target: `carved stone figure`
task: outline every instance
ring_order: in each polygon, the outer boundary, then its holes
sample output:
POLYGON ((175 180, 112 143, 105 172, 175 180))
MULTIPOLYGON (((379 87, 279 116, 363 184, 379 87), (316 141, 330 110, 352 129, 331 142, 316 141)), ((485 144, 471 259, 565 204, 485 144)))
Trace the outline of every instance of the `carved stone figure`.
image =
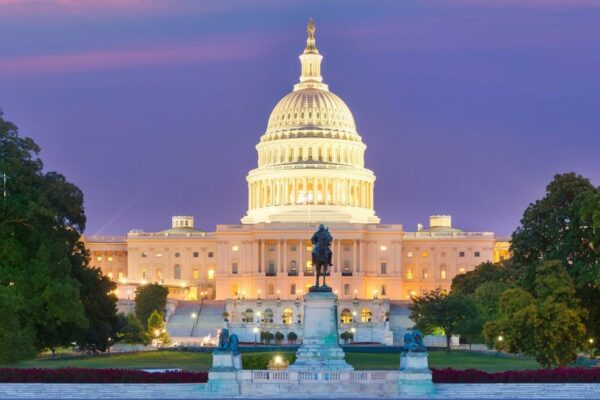
POLYGON ((404 344, 402 352, 404 353, 411 352, 427 352, 426 348, 423 342, 423 336, 420 330, 416 329, 406 333, 404 336, 404 344))
POLYGON ((219 334, 219 336, 218 345, 216 350, 219 351, 229 351, 229 332, 227 328, 223 328, 219 334))
POLYGON ((312 253, 312 263, 316 273, 316 284, 308 290, 313 291, 331 291, 331 288, 326 286, 325 279, 327 272, 327 268, 332 265, 332 252, 330 248, 333 239, 327 228, 326 228, 321 224, 316 232, 312 236, 311 241, 314 246, 312 253), (319 286, 320 277, 323 276, 323 285, 319 286))
POLYGON ((230 351, 235 355, 239 354, 240 353, 239 348, 239 340, 237 334, 230 334, 228 346, 230 351))

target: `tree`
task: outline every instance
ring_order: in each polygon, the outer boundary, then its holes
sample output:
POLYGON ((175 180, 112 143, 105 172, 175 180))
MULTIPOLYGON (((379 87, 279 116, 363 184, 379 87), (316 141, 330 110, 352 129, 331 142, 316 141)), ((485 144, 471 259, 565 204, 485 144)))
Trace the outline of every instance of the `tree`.
POLYGON ((415 322, 415 326, 426 334, 433 333, 437 328, 446 336, 446 350, 450 351, 451 337, 459 332, 469 318, 473 318, 476 314, 476 310, 473 304, 467 297, 453 294, 449 295, 438 288, 419 297, 414 297, 412 303, 409 307, 410 311, 410 318, 415 322))
POLYGON ((269 342, 274 339, 274 335, 271 333, 267 331, 264 331, 260 333, 260 339, 263 343, 267 344, 271 343, 269 342))
POLYGON ((95 286, 94 282, 80 279, 89 272, 88 254, 80 239, 85 227, 85 217, 83 205, 83 193, 60 174, 53 172, 44 172, 42 160, 38 157, 40 149, 31 138, 21 138, 15 125, 3 119, 0 111, 0 173, 6 177, 6 185, 2 179, 2 193, 7 192, 0 200, 0 286, 13 286, 16 297, 22 300, 17 317, 19 321, 26 321, 34 336, 34 345, 37 350, 50 349, 53 353, 57 347, 70 345, 81 337, 80 333, 102 318, 113 319, 114 315, 96 315, 85 305, 95 302, 111 301, 108 292, 99 292, 87 289, 95 286))
POLYGON ((295 343, 298 338, 298 335, 294 332, 292 331, 288 333, 287 337, 289 342, 291 343, 295 343))
POLYGON ((148 319, 147 324, 148 327, 147 332, 148 336, 155 340, 156 346, 157 348, 164 345, 168 345, 170 342, 170 338, 167 332, 163 314, 156 310, 151 313, 148 319))
POLYGON ((578 348, 582 347, 585 336, 585 328, 582 322, 585 313, 580 307, 576 298, 574 285, 565 268, 557 261, 546 261, 537 266, 534 278, 534 292, 530 293, 523 288, 514 288, 506 290, 501 296, 498 308, 498 318, 485 324, 484 331, 488 344, 502 350, 513 352, 521 352, 535 357, 538 362, 547 367, 554 365, 564 366, 575 360, 578 348))
POLYGON ((166 312, 166 308, 168 292, 167 288, 158 284, 148 284, 137 288, 135 294, 135 313, 138 319, 143 323, 145 328, 148 328, 147 322, 152 313, 156 311, 164 315, 166 312))
POLYGON ((22 300, 17 296, 13 286, 6 287, 0 286, 0 313, 2 320, 0 327, 0 362, 8 363, 35 356, 35 351, 34 340, 35 334, 31 326, 20 320, 19 315, 19 311, 22 300))
POLYGON ((508 284, 515 281, 517 272, 509 262, 497 263, 485 262, 475 267, 474 269, 463 274, 458 274, 452 279, 451 292, 464 295, 470 295, 474 294, 478 287, 489 282, 508 284))
POLYGON ((279 332, 276 332, 275 335, 275 339, 277 343, 281 343, 285 337, 283 333, 279 332))
POLYGON ((512 236, 511 247, 514 261, 523 268, 525 273, 522 285, 528 290, 533 290, 536 269, 540 260, 559 260, 573 279, 576 289, 576 296, 587 311, 585 321, 588 331, 595 336, 596 341, 600 340, 600 233, 598 227, 600 212, 600 190, 592 185, 588 179, 573 173, 555 175, 553 180, 547 187, 545 196, 530 205, 525 211, 519 226, 512 236))
POLYGON ((349 331, 344 331, 340 336, 340 337, 344 342, 344 344, 346 344, 354 338, 354 334, 353 333, 349 331))
POLYGON ((144 330, 144 328, 142 324, 136 316, 132 314, 128 314, 126 317, 122 314, 119 316, 126 318, 125 325, 121 330, 118 335, 118 340, 121 342, 132 345, 132 350, 136 344, 144 344, 148 343, 148 336, 144 330))

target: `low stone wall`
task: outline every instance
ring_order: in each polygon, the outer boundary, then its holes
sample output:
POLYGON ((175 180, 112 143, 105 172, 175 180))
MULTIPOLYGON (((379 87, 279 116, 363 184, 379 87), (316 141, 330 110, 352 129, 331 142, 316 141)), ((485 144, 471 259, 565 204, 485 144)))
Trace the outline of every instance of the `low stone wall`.
MULTIPOLYGON (((229 395, 216 395, 212 393, 207 393, 207 384, 0 384, 0 399, 119 399, 184 399, 227 398, 236 397, 229 395)), ((438 399, 578 399, 600 399, 600 384, 435 384, 436 393, 429 398, 438 399)), ((317 396, 313 394, 304 395, 305 385, 301 391, 290 392, 285 396, 280 395, 276 397, 299 398, 355 398, 380 397, 362 393, 354 396, 332 392, 321 393, 317 396)), ((388 398, 399 398, 392 396, 384 396, 388 398)), ((249 394, 242 397, 251 397, 249 394)), ((260 384, 259 379, 255 383, 260 384)))

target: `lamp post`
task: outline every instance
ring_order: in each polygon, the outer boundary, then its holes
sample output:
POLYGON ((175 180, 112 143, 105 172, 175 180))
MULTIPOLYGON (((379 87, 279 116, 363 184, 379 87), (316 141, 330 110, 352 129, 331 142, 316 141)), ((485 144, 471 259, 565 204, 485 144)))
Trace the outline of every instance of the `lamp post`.
POLYGON ((156 348, 158 351, 159 343, 160 331, 159 329, 155 329, 153 333, 154 333, 155 338, 156 342, 156 348))
POLYGON ((254 335, 254 346, 258 345, 257 344, 257 335, 259 331, 258 327, 254 327, 253 329, 254 335))

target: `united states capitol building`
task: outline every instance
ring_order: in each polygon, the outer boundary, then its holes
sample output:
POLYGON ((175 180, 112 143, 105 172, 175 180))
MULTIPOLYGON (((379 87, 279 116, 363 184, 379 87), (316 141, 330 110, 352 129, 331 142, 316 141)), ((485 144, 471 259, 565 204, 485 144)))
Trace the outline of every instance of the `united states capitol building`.
POLYGON ((280 324, 282 329, 302 322, 298 304, 315 279, 310 255, 312 250, 310 238, 319 223, 326 224, 333 236, 333 262, 327 282, 339 297, 340 322, 347 324, 383 325, 390 315, 390 302, 401 302, 438 287, 449 289, 453 276, 471 270, 483 261, 497 261, 508 257, 508 241, 490 232, 468 232, 455 228, 450 215, 432 215, 427 226, 418 226, 415 231, 405 231, 401 224, 381 223, 374 207, 375 173, 365 166, 364 157, 367 146, 358 131, 352 113, 343 100, 330 91, 321 74, 322 56, 317 49, 313 31, 309 31, 306 47, 300 56, 301 70, 299 82, 275 106, 268 119, 266 130, 256 145, 258 164, 247 174, 248 194, 247 211, 238 225, 218 225, 212 233, 196 229, 193 216, 173 216, 170 228, 157 232, 132 230, 124 237, 86 237, 85 242, 91 256, 91 264, 118 283, 117 295, 122 300, 132 299, 136 286, 157 282, 168 287, 173 306, 172 315, 194 315, 194 302, 209 301, 228 311, 230 323, 251 328, 253 323, 280 324))

